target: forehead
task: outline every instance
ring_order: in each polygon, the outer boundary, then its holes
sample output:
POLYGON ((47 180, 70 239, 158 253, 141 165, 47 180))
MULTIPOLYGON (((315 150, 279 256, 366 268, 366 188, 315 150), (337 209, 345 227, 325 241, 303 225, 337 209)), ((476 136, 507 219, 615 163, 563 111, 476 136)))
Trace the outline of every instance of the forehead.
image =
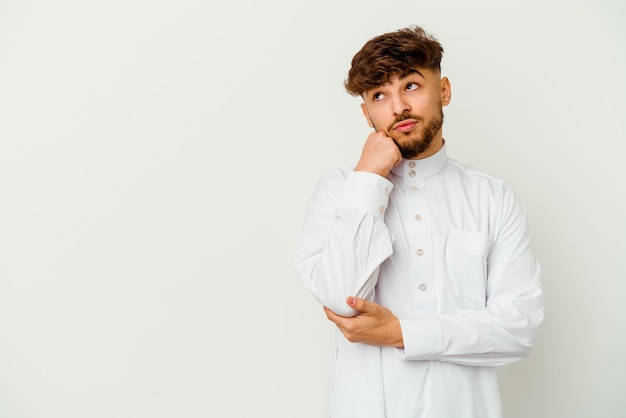
POLYGON ((385 83, 381 85, 392 84, 396 82, 402 82, 408 79, 420 78, 424 80, 432 80, 437 79, 438 74, 437 72, 427 68, 419 68, 417 69, 413 69, 407 72, 403 73, 399 73, 391 74, 385 83))

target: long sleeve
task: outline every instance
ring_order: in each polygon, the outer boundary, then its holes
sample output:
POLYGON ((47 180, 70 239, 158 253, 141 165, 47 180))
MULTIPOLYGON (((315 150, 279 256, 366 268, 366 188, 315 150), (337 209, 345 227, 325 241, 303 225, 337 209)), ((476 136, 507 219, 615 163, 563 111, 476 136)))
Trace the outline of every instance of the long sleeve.
MULTIPOLYGON (((536 332, 543 319, 543 302, 541 282, 541 269, 533 254, 523 206, 509 188, 504 188, 504 195, 500 201, 500 212, 493 232, 494 238, 486 260, 486 276, 484 308, 464 309, 457 313, 441 312, 435 318, 421 319, 400 319, 406 347, 400 356, 408 360, 437 360, 466 365, 495 366, 512 362, 527 356, 532 348, 536 332)), ((464 254, 457 254, 457 260, 446 260, 448 274, 452 275, 459 271, 459 267, 469 267, 462 264, 452 267, 451 263, 463 258, 464 254)), ((457 292, 457 298, 468 296, 457 292)))
POLYGON ((405 348, 370 345, 350 342, 338 332, 330 409, 336 417, 418 417, 443 416, 501 417, 496 366, 519 360, 529 354, 543 318, 543 303, 540 266, 533 254, 523 205, 504 181, 447 158, 445 145, 438 153, 420 160, 403 159, 386 178, 344 169, 332 171, 320 180, 310 201, 293 265, 305 286, 321 303, 340 315, 349 316, 356 314, 346 303, 347 296, 353 295, 375 302, 388 309, 399 319, 405 348))
POLYGON ((306 287, 320 303, 339 315, 354 316, 357 312, 347 305, 346 300, 347 296, 356 296, 370 301, 374 300, 380 264, 392 254, 392 237, 383 220, 390 193, 393 187, 392 183, 380 176, 365 172, 354 172, 344 169, 331 171, 319 181, 308 207, 300 239, 294 259, 294 268, 306 287))

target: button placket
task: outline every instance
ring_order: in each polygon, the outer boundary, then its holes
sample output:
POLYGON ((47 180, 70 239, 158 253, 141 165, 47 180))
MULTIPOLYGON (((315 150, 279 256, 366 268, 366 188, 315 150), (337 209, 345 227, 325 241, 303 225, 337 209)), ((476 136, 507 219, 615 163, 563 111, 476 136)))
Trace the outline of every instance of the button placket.
POLYGON ((432 283, 432 257, 430 253, 430 225, 428 221, 428 206, 424 183, 425 179, 417 175, 417 170, 411 170, 416 167, 414 162, 409 162, 406 169, 405 186, 407 202, 406 224, 411 254, 411 278, 415 296, 419 301, 418 305, 420 310, 429 310, 434 304, 434 293, 430 291, 432 283))

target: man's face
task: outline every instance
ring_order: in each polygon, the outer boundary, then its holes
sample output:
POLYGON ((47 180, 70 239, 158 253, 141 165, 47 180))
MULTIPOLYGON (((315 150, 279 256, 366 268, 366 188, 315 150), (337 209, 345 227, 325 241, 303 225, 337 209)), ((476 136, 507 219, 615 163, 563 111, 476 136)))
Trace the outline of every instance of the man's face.
POLYGON ((450 85, 447 78, 440 79, 438 73, 427 69, 420 69, 401 78, 395 77, 386 84, 374 89, 366 91, 362 95, 364 102, 362 106, 363 112, 371 127, 379 131, 383 131, 392 138, 400 150, 403 158, 413 159, 424 158, 433 154, 442 147, 442 130, 443 116, 442 107, 450 102, 450 85))

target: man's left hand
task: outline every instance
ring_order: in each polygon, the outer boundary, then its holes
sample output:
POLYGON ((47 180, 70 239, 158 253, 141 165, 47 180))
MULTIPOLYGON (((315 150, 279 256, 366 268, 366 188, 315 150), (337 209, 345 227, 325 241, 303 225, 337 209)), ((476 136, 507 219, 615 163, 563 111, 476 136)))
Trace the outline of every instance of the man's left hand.
POLYGON ((359 312, 355 317, 344 317, 336 314, 326 307, 323 308, 329 320, 336 324, 345 337, 351 342, 379 346, 391 346, 401 348, 404 346, 399 319, 388 309, 378 304, 354 297, 348 297, 347 302, 350 306, 359 312))

